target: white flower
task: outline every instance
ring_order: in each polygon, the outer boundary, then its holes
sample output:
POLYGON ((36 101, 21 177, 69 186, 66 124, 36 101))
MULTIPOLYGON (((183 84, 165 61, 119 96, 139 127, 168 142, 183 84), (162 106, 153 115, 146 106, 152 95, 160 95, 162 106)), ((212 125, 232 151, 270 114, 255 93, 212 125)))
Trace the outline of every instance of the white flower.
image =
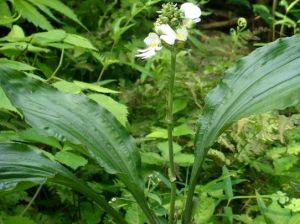
POLYGON ((196 5, 192 3, 185 3, 181 5, 180 10, 183 11, 185 18, 186 19, 195 23, 199 22, 202 20, 200 19, 201 13, 201 9, 196 5))
POLYGON ((170 45, 174 45, 176 38, 176 32, 167 24, 162 24, 156 27, 155 26, 155 31, 160 35, 160 39, 161 39, 166 42, 166 43, 170 45))
POLYGON ((184 27, 177 29, 176 32, 176 39, 181 41, 185 41, 187 40, 188 32, 186 28, 184 27))
POLYGON ((185 41, 187 40, 188 33, 187 29, 183 27, 176 30, 176 32, 167 24, 162 24, 156 27, 155 26, 155 31, 160 35, 160 39, 161 39, 165 42, 170 45, 174 45, 174 44, 176 40, 185 41))
POLYGON ((145 49, 141 49, 137 51, 140 53, 135 56, 143 59, 146 59, 154 56, 157 52, 158 51, 162 49, 161 44, 161 42, 159 36, 155 33, 149 33, 149 34, 144 40, 144 41, 147 46, 147 48, 145 49))

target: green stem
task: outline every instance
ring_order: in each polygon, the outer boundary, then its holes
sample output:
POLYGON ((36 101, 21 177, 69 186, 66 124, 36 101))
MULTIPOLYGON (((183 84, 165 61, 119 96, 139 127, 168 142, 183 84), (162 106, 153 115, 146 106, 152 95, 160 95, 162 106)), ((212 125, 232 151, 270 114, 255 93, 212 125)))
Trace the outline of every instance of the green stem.
POLYGON ((64 54, 64 48, 62 48, 60 59, 57 67, 55 70, 48 79, 48 81, 52 79, 56 76, 56 74, 62 65, 64 54))
POLYGON ((100 81, 103 75, 105 70, 106 70, 106 66, 103 66, 97 80, 98 83, 100 81))
POLYGON ((35 200, 42 188, 43 184, 43 182, 38 188, 30 201, 23 211, 21 212, 20 216, 23 216, 31 206, 35 200))
MULTIPOLYGON (((275 20, 275 13, 277 8, 278 2, 278 0, 273 0, 272 9, 272 15, 274 22, 275 20)), ((275 40, 275 36, 276 28, 274 24, 272 26, 272 38, 273 42, 275 40)))
POLYGON ((173 145, 173 107, 174 89, 174 85, 176 69, 176 53, 173 48, 171 51, 171 71, 169 83, 169 87, 167 105, 167 111, 166 120, 168 132, 168 136, 169 156, 169 164, 170 172, 169 176, 171 184, 170 205, 169 223, 174 224, 175 205, 176 193, 176 181, 175 166, 174 162, 173 145))
POLYGON ((200 146, 199 152, 198 155, 195 156, 197 159, 194 164, 192 169, 190 183, 189 181, 189 186, 185 207, 183 218, 183 224, 188 224, 192 223, 190 221, 192 217, 193 211, 193 199, 194 193, 197 183, 198 180, 200 176, 200 173, 202 166, 203 163, 208 151, 208 149, 205 149, 204 146, 200 146))

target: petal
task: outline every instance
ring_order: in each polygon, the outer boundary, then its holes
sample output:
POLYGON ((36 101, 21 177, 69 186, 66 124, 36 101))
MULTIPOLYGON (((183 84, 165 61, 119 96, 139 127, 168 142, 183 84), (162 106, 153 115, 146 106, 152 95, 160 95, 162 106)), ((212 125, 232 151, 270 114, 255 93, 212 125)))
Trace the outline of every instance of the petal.
POLYGON ((196 18, 192 20, 194 21, 192 22, 197 23, 201 21, 201 19, 200 18, 196 18))
POLYGON ((149 48, 149 50, 145 52, 135 55, 135 56, 140 58, 142 59, 146 59, 152 57, 156 54, 156 52, 154 48, 149 48))
POLYGON ((200 17, 201 15, 201 9, 196 5, 192 3, 185 3, 181 5, 180 10, 184 12, 185 16, 185 18, 190 19, 196 19, 200 17))
POLYGON ((156 27, 155 26, 155 30, 158 34, 162 35, 175 36, 176 36, 176 34, 174 30, 167 24, 162 24, 160 25, 156 27))
POLYGON ((155 46, 160 44, 160 40, 159 36, 155 33, 151 32, 153 33, 149 33, 149 34, 144 40, 145 44, 148 46, 155 46))
POLYGON ((184 28, 180 28, 176 30, 176 39, 182 41, 186 41, 187 39, 188 33, 187 29, 183 27, 184 28))
POLYGON ((176 38, 176 33, 175 36, 165 35, 161 35, 160 38, 165 42, 170 45, 174 45, 176 38))

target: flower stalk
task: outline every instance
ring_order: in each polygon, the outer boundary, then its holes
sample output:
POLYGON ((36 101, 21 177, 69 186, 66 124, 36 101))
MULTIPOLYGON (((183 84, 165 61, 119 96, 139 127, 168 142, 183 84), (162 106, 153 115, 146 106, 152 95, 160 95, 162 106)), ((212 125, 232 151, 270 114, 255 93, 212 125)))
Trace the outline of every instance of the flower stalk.
POLYGON ((171 185, 170 202, 169 222, 170 224, 174 224, 175 215, 175 211, 176 189, 176 181, 175 166, 174 162, 173 143, 173 106, 174 90, 174 86, 176 70, 176 51, 172 47, 171 54, 171 71, 169 79, 168 99, 167 100, 167 109, 166 120, 168 132, 168 137, 169 159, 169 177, 171 185))

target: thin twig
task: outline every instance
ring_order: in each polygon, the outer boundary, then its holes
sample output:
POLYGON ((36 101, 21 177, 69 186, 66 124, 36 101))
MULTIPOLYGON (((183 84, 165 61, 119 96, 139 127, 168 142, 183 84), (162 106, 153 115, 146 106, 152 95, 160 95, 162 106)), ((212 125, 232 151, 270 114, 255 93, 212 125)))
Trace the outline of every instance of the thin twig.
POLYGON ((48 81, 54 78, 56 74, 62 65, 64 54, 64 48, 62 48, 61 54, 60 58, 59 63, 55 70, 48 79, 48 81))
POLYGON ((20 214, 20 216, 23 216, 31 206, 40 192, 44 183, 42 183, 38 188, 30 201, 25 208, 20 214))

